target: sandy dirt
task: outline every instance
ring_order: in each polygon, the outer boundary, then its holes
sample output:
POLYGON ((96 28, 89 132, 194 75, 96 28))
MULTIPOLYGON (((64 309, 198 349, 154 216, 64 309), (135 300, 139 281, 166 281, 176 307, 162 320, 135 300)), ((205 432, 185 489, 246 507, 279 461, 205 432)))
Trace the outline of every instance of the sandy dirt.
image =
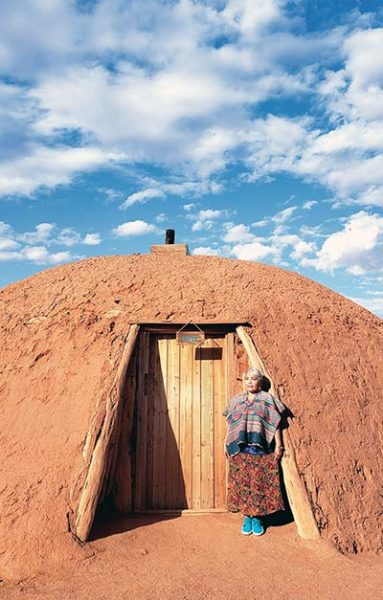
POLYGON ((236 600, 240 598, 282 600, 377 600, 382 597, 382 581, 383 561, 379 558, 347 557, 338 553, 324 542, 309 542, 301 540, 297 535, 294 523, 276 527, 270 526, 263 537, 244 536, 240 534, 241 517, 232 513, 206 516, 184 516, 177 518, 138 517, 119 519, 97 528, 94 539, 89 546, 87 557, 77 564, 65 563, 53 573, 45 572, 14 585, 3 584, 0 588, 0 597, 9 600, 89 600, 153 600, 200 600, 215 599, 236 600))

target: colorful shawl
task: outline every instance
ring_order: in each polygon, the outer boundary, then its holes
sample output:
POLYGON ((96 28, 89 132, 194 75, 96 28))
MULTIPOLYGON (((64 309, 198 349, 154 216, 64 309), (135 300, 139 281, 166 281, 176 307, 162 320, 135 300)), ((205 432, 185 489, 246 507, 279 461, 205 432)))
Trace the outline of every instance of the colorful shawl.
POLYGON ((271 443, 274 437, 281 420, 281 414, 285 409, 284 404, 267 392, 259 391, 252 400, 248 399, 246 392, 240 393, 229 401, 228 405, 223 414, 226 418, 228 425, 228 429, 225 442, 227 455, 232 456, 240 452, 240 444, 244 444, 257 446, 268 452, 271 443))

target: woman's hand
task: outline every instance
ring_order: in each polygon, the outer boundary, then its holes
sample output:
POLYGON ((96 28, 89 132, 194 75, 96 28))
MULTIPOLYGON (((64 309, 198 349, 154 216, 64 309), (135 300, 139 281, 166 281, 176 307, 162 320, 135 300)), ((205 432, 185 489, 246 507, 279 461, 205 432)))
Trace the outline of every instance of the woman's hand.
POLYGON ((279 445, 276 445, 274 452, 274 457, 275 455, 276 460, 280 460, 282 458, 284 450, 283 446, 279 445))
POLYGON ((284 449, 283 444, 282 433, 280 429, 281 428, 278 428, 275 433, 275 446, 274 455, 276 459, 276 460, 280 460, 282 457, 284 449))

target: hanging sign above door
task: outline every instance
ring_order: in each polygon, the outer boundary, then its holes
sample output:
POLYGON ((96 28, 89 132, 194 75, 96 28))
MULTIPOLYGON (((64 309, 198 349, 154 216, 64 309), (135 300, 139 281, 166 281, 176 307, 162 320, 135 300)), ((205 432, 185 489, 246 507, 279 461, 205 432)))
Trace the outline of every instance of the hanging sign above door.
POLYGON ((176 340, 178 344, 184 344, 198 346, 204 343, 205 338, 205 334, 201 328, 197 325, 191 322, 188 322, 176 332, 176 340), (190 326, 195 327, 197 331, 189 331, 190 326))
POLYGON ((180 344, 184 344, 195 345, 197 346, 203 343, 205 339, 204 333, 196 332, 188 332, 182 331, 184 332, 177 332, 176 337, 177 343, 180 344))

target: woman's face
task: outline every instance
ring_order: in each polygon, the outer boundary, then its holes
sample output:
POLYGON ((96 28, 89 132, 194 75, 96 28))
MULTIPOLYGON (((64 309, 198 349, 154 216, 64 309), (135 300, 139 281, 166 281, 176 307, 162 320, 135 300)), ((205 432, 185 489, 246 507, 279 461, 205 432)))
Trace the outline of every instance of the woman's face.
POLYGON ((244 378, 244 380, 247 391, 254 393, 260 390, 261 388, 261 381, 256 375, 250 374, 246 374, 244 378))

